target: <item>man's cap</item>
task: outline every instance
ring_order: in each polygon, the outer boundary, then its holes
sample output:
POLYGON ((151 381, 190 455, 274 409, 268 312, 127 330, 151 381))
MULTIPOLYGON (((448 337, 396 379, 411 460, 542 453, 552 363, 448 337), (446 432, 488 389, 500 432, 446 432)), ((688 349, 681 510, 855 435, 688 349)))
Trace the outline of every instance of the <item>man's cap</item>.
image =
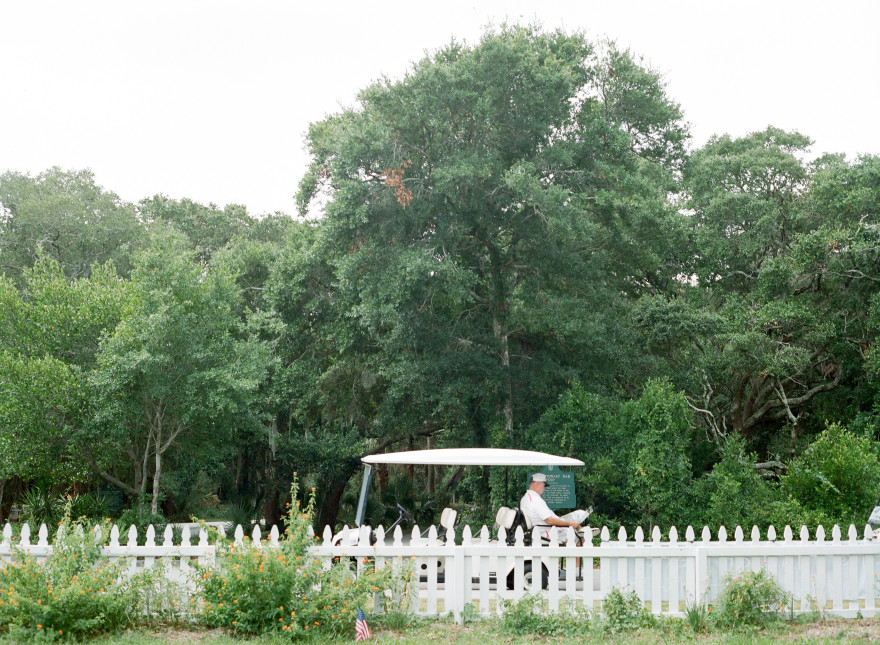
POLYGON ((545 474, 543 473, 537 472, 539 473, 534 473, 531 478, 532 483, 533 482, 537 482, 546 483, 547 479, 545 474))

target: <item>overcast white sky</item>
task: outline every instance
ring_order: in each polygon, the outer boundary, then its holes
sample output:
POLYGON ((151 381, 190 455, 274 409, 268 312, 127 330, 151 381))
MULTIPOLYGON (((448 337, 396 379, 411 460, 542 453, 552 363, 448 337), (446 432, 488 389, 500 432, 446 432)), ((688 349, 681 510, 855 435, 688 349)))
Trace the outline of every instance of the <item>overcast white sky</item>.
POLYGON ((594 39, 607 36, 641 54, 666 76, 669 94, 682 104, 698 146, 716 132, 740 135, 772 125, 801 132, 815 139, 814 152, 880 153, 880 36, 880 3, 875 0, 740 0, 736 2, 632 0, 414 2, 338 2, 185 0, 103 1, 0 0, 0 169, 37 173, 55 165, 68 169, 92 168, 99 184, 133 202, 157 193, 204 202, 245 204, 253 215, 277 211, 294 214, 293 194, 308 162, 302 140, 309 123, 353 102, 356 92, 383 74, 399 78, 411 63, 455 38, 475 43, 488 23, 540 21, 545 27, 584 30, 594 39))

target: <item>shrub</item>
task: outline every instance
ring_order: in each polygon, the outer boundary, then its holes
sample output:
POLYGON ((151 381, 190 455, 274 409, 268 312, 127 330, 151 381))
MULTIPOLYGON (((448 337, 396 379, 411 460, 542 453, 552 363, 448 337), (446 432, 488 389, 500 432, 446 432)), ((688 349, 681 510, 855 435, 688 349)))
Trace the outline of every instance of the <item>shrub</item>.
POLYGON ((649 380, 639 399, 629 402, 625 408, 627 431, 632 443, 633 456, 631 464, 630 495, 641 522, 666 526, 684 524, 691 507, 691 488, 692 480, 691 466, 687 453, 687 441, 693 417, 683 393, 674 389, 668 381, 649 380))
POLYGON ((163 533, 167 524, 167 519, 160 513, 152 514, 148 506, 142 502, 137 505, 127 509, 123 512, 115 523, 119 529, 121 539, 127 543, 127 536, 131 526, 135 526, 137 530, 137 543, 144 546, 146 539, 146 533, 149 526, 153 526, 157 536, 161 536, 163 533))
POLYGON ((604 599, 602 605, 603 619, 602 623, 605 630, 612 632, 628 631, 645 627, 652 627, 656 625, 656 620, 653 615, 646 610, 642 601, 634 591, 624 594, 620 589, 614 588, 604 599))
POLYGON ((781 482, 784 491, 806 509, 813 512, 827 523, 849 524, 854 523, 863 525, 875 503, 880 482, 880 460, 877 455, 877 445, 869 439, 855 435, 835 423, 830 426, 800 455, 790 463, 787 474, 781 482))
POLYGON ((804 507, 799 501, 789 494, 785 497, 771 502, 768 506, 769 523, 775 527, 780 536, 785 526, 790 526, 797 537, 802 526, 807 526, 813 536, 817 526, 822 525, 827 528, 833 525, 833 521, 829 522, 830 518, 821 511, 804 507))
POLYGON ((763 528, 771 523, 773 503, 779 496, 776 486, 761 477, 752 466, 753 458, 745 452, 745 441, 741 436, 732 434, 725 443, 721 459, 710 472, 705 474, 696 481, 694 499, 701 501, 694 507, 692 524, 696 526, 707 525, 716 531, 722 524, 729 530, 739 525, 747 531, 753 524, 763 528))
MULTIPOLYGON (((32 640, 53 640, 57 638, 79 638, 105 632, 116 631, 130 623, 131 612, 136 611, 137 601, 131 583, 120 580, 120 568, 100 559, 100 540, 91 527, 81 518, 74 520, 70 518, 69 500, 56 536, 52 553, 43 563, 19 548, 15 551, 12 562, 2 564, 0 571, 0 631, 8 633, 13 639, 32 640)), ((110 525, 104 525, 102 533, 108 535, 110 525)))
POLYGON ((25 491, 20 500, 21 520, 30 525, 32 532, 36 532, 43 523, 50 527, 55 523, 55 519, 62 511, 63 503, 53 491, 47 487, 36 486, 25 491))
POLYGON ((99 521, 106 517, 108 513, 107 507, 100 495, 93 493, 75 494, 70 495, 70 513, 71 517, 85 518, 94 521, 99 521))
POLYGON ((790 599, 789 594, 783 590, 774 578, 763 569, 758 571, 750 571, 727 575, 724 582, 724 588, 719 598, 719 610, 716 616, 716 620, 721 627, 750 626, 761 626, 774 619, 785 609, 790 599))
POLYGON ((247 634, 278 632, 296 637, 315 633, 336 635, 352 632, 358 607, 372 605, 374 596, 392 585, 390 569, 377 570, 368 562, 361 562, 357 572, 353 571, 349 562, 338 562, 327 570, 319 560, 309 557, 308 548, 316 541, 309 531, 314 515, 315 499, 314 488, 304 510, 298 500, 298 483, 295 478, 291 488, 293 503, 286 518, 287 529, 277 548, 245 541, 243 546, 224 544, 218 551, 219 568, 204 567, 198 568, 197 586, 202 598, 196 612, 198 618, 207 626, 220 627, 247 634))
POLYGON ((553 613, 545 614, 541 612, 543 601, 542 596, 527 594, 517 600, 503 600, 504 612, 501 617, 500 624, 501 631, 513 636, 533 634, 548 637, 572 637, 582 635, 590 626, 588 610, 578 607, 570 610, 564 606, 560 606, 560 611, 553 613))

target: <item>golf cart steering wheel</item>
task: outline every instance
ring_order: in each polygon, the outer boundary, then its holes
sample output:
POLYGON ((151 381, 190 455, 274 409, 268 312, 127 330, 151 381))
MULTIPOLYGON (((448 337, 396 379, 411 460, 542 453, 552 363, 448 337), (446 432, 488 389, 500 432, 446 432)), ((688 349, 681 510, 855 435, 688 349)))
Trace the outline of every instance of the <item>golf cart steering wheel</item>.
POLYGON ((414 525, 415 521, 412 515, 399 503, 397 503, 397 507, 399 512, 400 518, 398 518, 414 525))
POLYGON ((415 524, 415 521, 411 514, 399 503, 397 505, 399 515, 397 519, 386 531, 387 534, 391 534, 396 527, 404 520, 411 524, 415 524))

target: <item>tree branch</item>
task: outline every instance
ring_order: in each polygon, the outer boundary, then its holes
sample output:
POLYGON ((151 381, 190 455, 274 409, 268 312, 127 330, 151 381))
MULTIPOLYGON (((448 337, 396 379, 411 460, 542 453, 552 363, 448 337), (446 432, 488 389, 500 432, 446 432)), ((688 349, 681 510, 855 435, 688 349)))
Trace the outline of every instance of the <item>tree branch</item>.
POLYGON ((140 497, 140 492, 116 477, 103 471, 98 465, 96 460, 93 455, 83 448, 80 448, 81 452, 88 462, 96 474, 106 481, 118 487, 131 496, 136 497, 140 497))

